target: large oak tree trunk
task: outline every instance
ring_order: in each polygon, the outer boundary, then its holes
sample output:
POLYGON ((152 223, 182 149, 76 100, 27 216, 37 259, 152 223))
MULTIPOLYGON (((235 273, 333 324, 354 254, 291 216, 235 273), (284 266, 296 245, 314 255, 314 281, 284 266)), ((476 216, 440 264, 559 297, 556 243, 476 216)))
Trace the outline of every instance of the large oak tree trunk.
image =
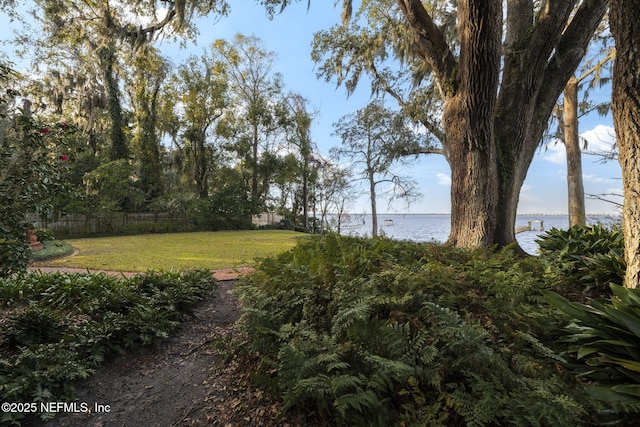
POLYGON ((621 166, 624 187, 623 230, 625 241, 625 256, 627 267, 625 278, 625 286, 632 288, 638 287, 640 280, 640 41, 640 4, 635 0, 612 0, 610 14, 611 31, 616 43, 616 55, 612 91, 612 109, 619 153, 618 158, 621 166))
POLYGON ((491 150, 485 150, 477 148, 472 150, 454 150, 450 153, 449 161, 452 166, 451 209, 451 231, 449 236, 448 243, 461 247, 471 247, 488 246, 493 244, 492 238, 496 228, 495 208, 497 200, 497 182, 496 175, 487 171, 496 170, 495 157, 491 150))
POLYGON ((509 245, 516 242, 514 229, 520 190, 555 103, 583 56, 592 35, 607 9, 608 0, 598 0, 553 2, 535 17, 531 0, 510 0, 506 2, 507 8, 506 36, 502 45, 502 0, 459 0, 458 5, 458 32, 460 39, 459 58, 455 57, 444 36, 419 0, 396 0, 409 25, 415 32, 414 50, 417 57, 422 58, 432 69, 445 103, 443 122, 445 137, 443 143, 452 172, 452 211, 450 243, 461 246, 509 245))
POLYGON ((455 79, 456 92, 447 100, 443 117, 443 123, 448 145, 448 159, 452 172, 451 201, 451 230, 448 243, 463 247, 491 246, 496 224, 496 210, 498 186, 493 126, 500 61, 500 51, 502 28, 501 11, 500 0, 485 0, 471 7, 469 2, 460 2, 458 8, 459 15, 458 28, 461 44, 460 65, 455 79))

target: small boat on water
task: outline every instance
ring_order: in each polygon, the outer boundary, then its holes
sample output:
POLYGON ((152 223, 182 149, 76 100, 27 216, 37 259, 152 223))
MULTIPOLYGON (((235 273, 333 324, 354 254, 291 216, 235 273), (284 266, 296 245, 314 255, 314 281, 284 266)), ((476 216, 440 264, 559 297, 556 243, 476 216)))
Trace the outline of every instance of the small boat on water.
POLYGON ((386 219, 385 221, 384 219, 383 225, 386 226, 392 226, 394 225, 394 221, 391 219, 386 219))

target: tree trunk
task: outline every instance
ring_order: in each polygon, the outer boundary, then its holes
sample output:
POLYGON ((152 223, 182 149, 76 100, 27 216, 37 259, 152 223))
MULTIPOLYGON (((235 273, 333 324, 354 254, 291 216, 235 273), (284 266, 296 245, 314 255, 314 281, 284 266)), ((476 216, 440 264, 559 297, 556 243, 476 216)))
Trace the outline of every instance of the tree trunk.
POLYGON ((452 172, 451 201, 451 230, 448 243, 463 247, 488 246, 492 244, 496 225, 496 209, 498 186, 497 168, 493 129, 500 64, 499 52, 501 43, 502 23, 500 17, 501 9, 499 0, 489 0, 473 6, 464 1, 458 4, 458 29, 461 45, 458 71, 455 79, 456 93, 446 100, 443 122, 448 148, 448 159, 452 172))
POLYGON ((444 148, 452 170, 452 211, 450 243, 461 246, 505 246, 516 242, 514 229, 520 190, 552 110, 567 81, 581 61, 592 35, 607 9, 608 0, 552 2, 534 18, 533 3, 528 0, 511 0, 507 2, 506 45, 503 45, 503 2, 499 0, 459 0, 458 5, 458 32, 460 39, 459 58, 457 62, 442 33, 420 0, 396 0, 409 26, 415 31, 415 42, 412 46, 416 53, 433 71, 445 104, 443 123, 445 134, 444 148))
POLYGON ((303 215, 303 226, 305 231, 309 231, 308 205, 308 173, 309 175, 308 166, 308 156, 305 156, 303 161, 302 180, 302 193, 303 215))
POLYGON ((638 287, 640 280, 640 52, 640 6, 636 0, 612 0, 610 10, 610 24, 617 48, 612 88, 612 109, 619 153, 618 158, 621 166, 624 189, 624 200, 622 220, 625 243, 625 258, 627 265, 624 285, 630 288, 638 287))
POLYGON ((199 196, 201 199, 205 199, 209 196, 207 175, 208 169, 208 165, 206 149, 206 137, 204 133, 200 133, 194 143, 197 154, 195 157, 195 164, 196 182, 199 196))
POLYGON ((252 199, 255 203, 259 196, 258 187, 258 172, 258 148, 259 142, 258 127, 257 123, 253 123, 252 148, 252 163, 251 192, 252 199))
POLYGON ((373 173, 369 173, 370 195, 371 208, 372 222, 372 237, 377 237, 378 229, 377 213, 376 192, 376 185, 373 173))
POLYGON ((465 165, 461 167, 452 167, 451 206, 451 231, 447 243, 461 247, 485 247, 493 244, 492 237, 496 229, 496 221, 495 212, 497 183, 495 179, 495 174, 483 172, 485 167, 495 171, 495 166, 490 166, 495 160, 482 151, 477 150, 473 152, 460 151, 459 155, 451 157, 452 164, 465 165))
POLYGON ((156 130, 158 122, 158 99, 161 83, 159 78, 154 84, 153 90, 149 90, 145 87, 146 81, 142 80, 137 83, 140 86, 136 92, 137 107, 135 116, 137 124, 136 134, 134 139, 138 144, 132 144, 133 148, 137 150, 137 157, 140 163, 140 168, 139 179, 140 187, 145 193, 149 201, 161 195, 164 189, 159 147, 160 143, 156 130))
POLYGON ((457 107, 445 111, 445 128, 449 141, 461 141, 451 145, 447 158, 451 167, 452 176, 451 195, 451 230, 447 244, 463 247, 491 246, 496 224, 495 211, 497 199, 497 186, 496 161, 492 145, 486 141, 483 147, 479 146, 473 147, 474 141, 478 136, 472 134, 468 119, 454 117, 457 107))
MULTIPOLYGON (((607 9, 607 1, 596 0, 582 3, 579 9, 573 16, 569 25, 563 24, 571 15, 573 8, 571 2, 558 3, 549 13, 549 17, 532 28, 531 2, 516 0, 528 13, 514 14, 507 27, 508 39, 513 42, 507 46, 495 122, 496 142, 498 155, 499 197, 496 214, 497 220, 493 243, 503 246, 516 242, 514 230, 520 191, 555 104, 582 58, 590 40, 590 36, 600 22, 607 9)), ((522 252, 516 244, 516 249, 522 252)))
POLYGON ((128 159, 129 155, 126 137, 124 132, 125 122, 120 101, 120 89, 116 78, 114 69, 116 65, 116 51, 115 42, 110 41, 108 45, 101 48, 98 54, 107 90, 107 102, 111 124, 110 134, 111 138, 110 157, 111 160, 128 159))
POLYGON ((564 141, 567 160, 568 209, 569 217, 569 226, 586 225, 586 215, 581 153, 578 129, 578 79, 573 76, 569 79, 564 91, 563 119, 564 129, 564 141))

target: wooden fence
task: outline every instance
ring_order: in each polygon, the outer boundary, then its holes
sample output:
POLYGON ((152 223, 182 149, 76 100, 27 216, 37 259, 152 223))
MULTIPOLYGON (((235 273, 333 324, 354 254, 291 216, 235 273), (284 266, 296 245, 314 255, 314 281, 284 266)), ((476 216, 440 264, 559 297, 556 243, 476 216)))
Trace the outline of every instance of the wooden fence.
POLYGON ((46 228, 51 230, 58 236, 67 236, 93 234, 105 234, 159 232, 180 231, 189 231, 194 229, 194 225, 186 217, 177 217, 164 213, 119 213, 103 217, 88 217, 84 215, 71 215, 62 217, 56 220, 46 221, 31 218, 27 220, 37 228, 46 228))
POLYGON ((197 223, 186 217, 179 217, 164 213, 118 213, 105 217, 99 218, 82 215, 71 215, 62 217, 54 221, 43 221, 34 216, 27 218, 27 222, 35 228, 46 228, 52 230, 57 237, 62 237, 95 234, 115 234, 128 233, 133 234, 167 232, 181 232, 199 230, 222 230, 246 228, 254 226, 276 225, 283 217, 272 213, 265 213, 253 216, 250 224, 248 219, 242 218, 206 218, 206 221, 197 223))

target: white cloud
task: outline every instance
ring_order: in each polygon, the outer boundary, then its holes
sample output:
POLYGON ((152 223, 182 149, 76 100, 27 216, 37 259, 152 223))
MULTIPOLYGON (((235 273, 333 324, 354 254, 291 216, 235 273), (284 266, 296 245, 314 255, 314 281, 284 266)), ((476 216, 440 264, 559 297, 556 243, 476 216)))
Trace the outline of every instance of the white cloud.
POLYGON ((436 173, 437 182, 439 185, 443 185, 450 186, 451 184, 451 180, 450 176, 444 173, 438 173, 437 175, 436 173))
POLYGON ((542 201, 538 194, 536 194, 535 186, 526 183, 522 185, 519 198, 520 203, 520 207, 525 207, 528 209, 531 203, 537 203, 542 201))
POLYGON ((125 1, 117 1, 113 4, 121 14, 121 18, 123 22, 132 24, 141 27, 147 27, 160 22, 167 16, 169 9, 165 7, 157 7, 155 10, 155 15, 142 14, 131 2, 125 1))
POLYGON ((545 153, 543 158, 548 161, 555 164, 566 164, 566 153, 564 144, 558 141, 548 144, 545 148, 545 153))
POLYGON ((587 148, 583 151, 587 154, 605 152, 609 152, 614 144, 615 142, 615 131, 613 127, 604 125, 596 125, 593 129, 583 132, 580 136, 587 141, 587 148))
POLYGON ((624 201, 624 190, 621 188, 611 188, 607 190, 605 194, 609 195, 609 199, 611 200, 615 200, 616 202, 621 203, 624 201))
POLYGON ((584 182, 595 183, 603 183, 607 182, 611 180, 611 178, 607 178, 591 174, 583 174, 583 180, 584 182))
MULTIPOLYGON (((610 152, 615 141, 615 132, 613 127, 604 125, 597 125, 592 129, 588 130, 580 134, 581 139, 582 137, 581 146, 584 154, 593 154, 606 152, 610 152), (586 149, 583 145, 586 140, 586 149)), ((544 160, 548 161, 555 164, 566 164, 566 152, 564 144, 560 141, 550 143, 545 147, 543 156, 544 160)))
POLYGON ((615 193, 622 195, 624 190, 620 187, 616 187, 618 188, 611 188, 607 189, 608 192, 615 193))

